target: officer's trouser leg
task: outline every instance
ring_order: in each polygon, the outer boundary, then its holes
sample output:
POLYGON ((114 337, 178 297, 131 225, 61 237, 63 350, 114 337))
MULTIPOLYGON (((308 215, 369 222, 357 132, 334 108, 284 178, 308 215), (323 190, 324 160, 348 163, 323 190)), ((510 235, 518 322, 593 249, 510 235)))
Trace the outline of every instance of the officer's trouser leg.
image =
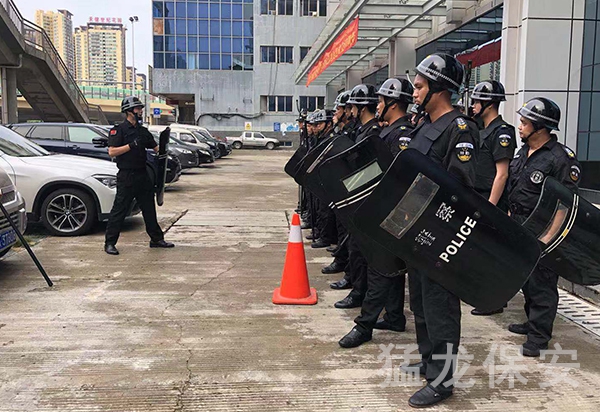
POLYGON ((447 387, 443 384, 452 379, 455 362, 451 362, 451 355, 457 355, 460 339, 460 322, 461 318, 460 299, 423 273, 421 279, 423 298, 423 306, 428 335, 431 343, 431 354, 427 360, 427 381, 431 384, 435 381, 439 381, 435 389, 439 392, 452 392, 453 384, 447 387))
POLYGON ((350 295, 362 301, 366 293, 367 285, 367 271, 368 267, 366 259, 358 249, 357 245, 352 238, 348 239, 351 243, 349 246, 349 258, 351 274, 351 283, 353 288, 350 295))
POLYGON ((385 313, 383 317, 385 321, 397 327, 404 328, 406 324, 406 318, 404 314, 405 292, 405 281, 406 275, 402 274, 392 278, 390 278, 390 283, 388 287, 388 297, 385 306, 385 313))
POLYGON ((318 201, 317 216, 317 227, 319 231, 319 238, 323 241, 331 244, 336 242, 335 216, 325 201, 320 200, 318 201))
MULTIPOLYGON (((334 261, 343 267, 347 267, 349 263, 348 240, 344 241, 347 235, 347 231, 344 226, 341 220, 336 215, 337 242, 338 250, 336 253, 334 261)), ((347 275, 349 272, 349 267, 346 270, 347 275)), ((349 274, 346 280, 350 281, 349 274)))
MULTIPOLYGON (((363 333, 370 335, 377 321, 379 316, 389 299, 392 298, 391 294, 396 292, 394 284, 398 283, 398 279, 404 276, 388 277, 384 276, 378 271, 368 266, 368 272, 367 279, 368 287, 361 309, 361 314, 355 320, 356 328, 363 333)), ((394 324, 394 326, 405 327, 405 319, 394 324)))
POLYGON ((553 323, 555 319, 558 307, 559 297, 557 288, 558 280, 558 275, 543 266, 538 265, 534 270, 526 283, 523 287, 523 291, 526 301, 526 311, 530 328, 528 335, 528 340, 538 345, 546 346, 552 337, 553 323))
POLYGON ((421 274, 415 269, 409 267, 409 271, 408 275, 409 279, 409 296, 410 308, 413 313, 415 321, 416 340, 418 346, 418 350, 422 357, 423 362, 426 363, 432 351, 432 345, 429 339, 423 306, 423 295, 421 279, 421 274))
POLYGON ((112 245, 116 245, 119 238, 123 222, 130 210, 132 202, 135 196, 133 188, 132 171, 128 170, 123 170, 118 172, 117 177, 117 191, 107 224, 105 236, 105 244, 112 245))
POLYGON ((152 241, 157 242, 164 239, 163 233, 157 220, 156 209, 154 198, 154 193, 152 185, 147 175, 145 169, 143 173, 139 173, 136 177, 135 196, 137 202, 142 212, 143 218, 145 223, 146 231, 152 241))

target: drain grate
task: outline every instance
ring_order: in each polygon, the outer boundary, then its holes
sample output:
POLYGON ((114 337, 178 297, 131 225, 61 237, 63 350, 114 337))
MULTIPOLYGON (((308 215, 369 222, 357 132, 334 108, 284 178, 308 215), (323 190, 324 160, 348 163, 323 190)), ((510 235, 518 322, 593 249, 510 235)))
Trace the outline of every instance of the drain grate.
POLYGON ((558 314, 584 328, 597 336, 600 336, 600 308, 563 290, 559 289, 559 297, 558 314))

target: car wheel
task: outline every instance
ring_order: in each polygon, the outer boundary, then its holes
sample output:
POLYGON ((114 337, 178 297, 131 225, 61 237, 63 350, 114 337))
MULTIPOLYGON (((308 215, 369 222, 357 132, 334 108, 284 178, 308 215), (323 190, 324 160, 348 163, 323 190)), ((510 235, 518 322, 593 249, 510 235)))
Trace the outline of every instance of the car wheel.
POLYGON ((88 233, 96 222, 96 206, 94 201, 91 196, 81 190, 69 188, 55 190, 47 196, 42 204, 41 213, 41 220, 45 227, 55 236, 78 236, 88 233))
POLYGON ((266 148, 269 150, 273 150, 275 148, 275 144, 273 142, 269 142, 266 144, 266 148))
POLYGON ((220 150, 216 150, 214 154, 215 159, 219 159, 221 158, 221 154, 220 150))
POLYGON ((242 143, 237 141, 233 143, 232 146, 235 149, 241 149, 242 147, 242 143))

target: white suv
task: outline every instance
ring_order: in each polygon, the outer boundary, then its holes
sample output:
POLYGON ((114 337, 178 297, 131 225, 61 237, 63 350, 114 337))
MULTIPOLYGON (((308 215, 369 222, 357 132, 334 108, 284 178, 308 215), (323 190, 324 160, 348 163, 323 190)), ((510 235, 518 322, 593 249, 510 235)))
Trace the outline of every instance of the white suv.
POLYGON ((60 154, 52 154, 34 143, 5 127, 0 126, 0 167, 6 171, 25 199, 29 221, 41 221, 52 234, 60 236, 76 236, 88 233, 97 221, 107 220, 116 194, 116 176, 118 169, 113 162, 83 157, 60 154))
MULTIPOLYGON (((21 195, 16 189, 8 174, 4 170, 0 168, 0 201, 21 233, 25 231, 27 221, 26 217, 25 202, 21 195)), ((9 222, 1 211, 0 213, 0 257, 4 256, 17 241, 17 235, 12 228, 9 222)))

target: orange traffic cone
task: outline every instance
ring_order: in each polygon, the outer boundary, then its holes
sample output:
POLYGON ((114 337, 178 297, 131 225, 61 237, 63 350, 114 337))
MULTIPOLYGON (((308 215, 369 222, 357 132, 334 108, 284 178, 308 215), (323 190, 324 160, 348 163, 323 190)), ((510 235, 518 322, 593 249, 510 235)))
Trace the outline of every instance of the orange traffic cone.
POLYGON ((310 288, 309 283, 300 222, 299 214, 294 214, 292 220, 288 245, 281 283, 280 287, 274 290, 272 300, 274 304, 287 304, 312 305, 317 303, 317 293, 315 288, 310 288))

